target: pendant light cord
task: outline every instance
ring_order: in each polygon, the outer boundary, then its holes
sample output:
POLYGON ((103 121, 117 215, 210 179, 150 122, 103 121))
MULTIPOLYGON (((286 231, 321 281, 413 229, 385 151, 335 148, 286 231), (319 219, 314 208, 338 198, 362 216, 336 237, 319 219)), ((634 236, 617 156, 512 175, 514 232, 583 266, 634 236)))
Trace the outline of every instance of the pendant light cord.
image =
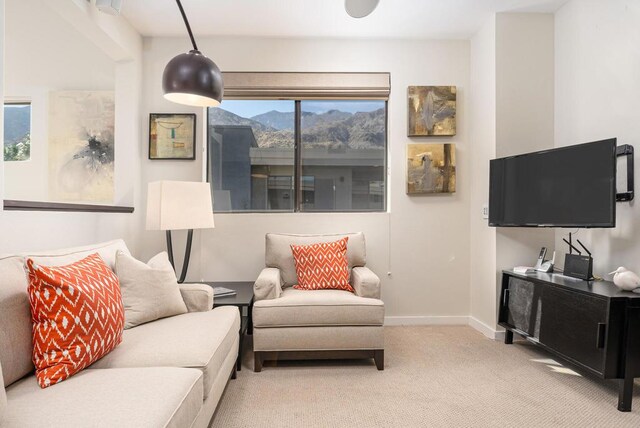
POLYGON ((183 18, 185 25, 192 43, 194 50, 198 51, 198 49, 191 28, 184 10, 180 0, 176 0, 176 2, 183 18))

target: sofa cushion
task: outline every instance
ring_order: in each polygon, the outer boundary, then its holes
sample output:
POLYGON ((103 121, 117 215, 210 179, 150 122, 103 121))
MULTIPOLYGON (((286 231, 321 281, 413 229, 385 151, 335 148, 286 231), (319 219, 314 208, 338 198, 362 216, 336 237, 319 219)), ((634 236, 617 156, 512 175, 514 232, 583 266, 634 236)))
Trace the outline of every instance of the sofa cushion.
POLYGON ((107 265, 113 270, 115 270, 116 252, 121 251, 129 255, 130 253, 124 241, 120 239, 102 243, 85 246, 48 251, 41 251, 25 254, 23 256, 33 259, 37 264, 47 266, 59 266, 73 263, 97 252, 107 265))
POLYGON ((7 403, 6 392, 4 386, 2 371, 1 364, 0 365, 0 426, 2 426, 2 423, 6 415, 7 403))
POLYGON ((0 260, 0 359, 4 380, 3 386, 7 386, 28 374, 34 370, 32 359, 32 329, 30 308, 27 290, 28 282, 24 266, 24 258, 11 256, 0 260))
POLYGON ((32 331, 31 316, 27 291, 28 281, 24 266, 25 257, 30 257, 38 264, 48 266, 69 264, 97 252, 111 269, 114 269, 116 252, 121 251, 130 253, 122 239, 91 245, 58 250, 33 252, 17 255, 0 256, 0 315, 0 361, 3 367, 4 385, 9 385, 33 371, 34 367, 32 361, 32 331))
POLYGON ((125 314, 125 329, 131 328, 144 323, 171 316, 187 313, 187 308, 181 294, 174 269, 169 260, 167 252, 161 252, 155 256, 146 264, 123 252, 118 252, 116 259, 116 273, 120 282, 120 286, 125 314))
POLYGON ((46 389, 40 389, 34 376, 28 377, 7 388, 8 406, 7 417, 2 428, 71 427, 190 427, 202 406, 202 375, 197 369, 165 368, 116 369, 112 370, 85 370, 66 381, 46 389))
POLYGON ((42 389, 61 382, 80 371, 112 350, 121 342, 124 325, 124 311, 118 279, 113 271, 106 265, 98 254, 94 253, 79 261, 64 266, 48 267, 36 265, 31 258, 27 259, 27 267, 29 275, 29 292, 33 325, 33 360, 36 367, 36 376, 42 389))
POLYGON ((286 288, 297 284, 297 277, 291 245, 308 245, 316 243, 336 241, 345 237, 349 238, 347 246, 347 258, 350 269, 356 266, 364 266, 366 263, 366 255, 364 234, 361 231, 356 233, 334 234, 304 235, 284 234, 267 233, 266 237, 266 242, 265 261, 266 267, 277 268, 281 270, 283 284, 286 288))
POLYGON ((342 290, 298 290, 291 288, 286 288, 278 299, 255 301, 253 308, 253 323, 256 328, 267 327, 312 326, 361 326, 365 325, 380 326, 384 321, 384 304, 380 299, 364 298, 342 290))
POLYGON ((235 341, 238 337, 240 326, 239 308, 230 306, 217 308, 206 312, 195 312, 162 319, 123 331, 123 342, 113 351, 95 363, 90 367, 103 369, 131 367, 178 367, 199 368, 203 373, 204 399, 206 399, 225 358, 232 348, 235 341))

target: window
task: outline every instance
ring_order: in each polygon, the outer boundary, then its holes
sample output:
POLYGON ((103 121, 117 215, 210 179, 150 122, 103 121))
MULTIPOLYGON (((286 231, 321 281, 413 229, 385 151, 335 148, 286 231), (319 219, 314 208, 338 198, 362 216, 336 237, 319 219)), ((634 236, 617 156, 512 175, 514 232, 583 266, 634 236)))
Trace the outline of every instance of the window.
POLYGON ((31 105, 28 103, 4 103, 4 161, 8 162, 21 161, 26 161, 30 159, 31 139, 30 135, 31 131, 31 105))
POLYGON ((385 211, 387 102, 383 100, 243 100, 225 100, 220 108, 209 108, 208 113, 208 179, 212 185, 215 212, 282 212, 385 211))

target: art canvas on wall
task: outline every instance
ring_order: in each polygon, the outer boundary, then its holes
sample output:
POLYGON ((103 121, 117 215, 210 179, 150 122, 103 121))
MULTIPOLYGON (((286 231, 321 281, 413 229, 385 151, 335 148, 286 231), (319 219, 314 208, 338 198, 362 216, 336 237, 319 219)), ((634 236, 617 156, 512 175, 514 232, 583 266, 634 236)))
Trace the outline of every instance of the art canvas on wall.
POLYGON ((449 193, 455 192, 456 188, 456 173, 455 144, 436 144, 416 143, 407 145, 407 194, 416 194, 449 193))
POLYGON ((105 203, 112 204, 114 200, 114 145, 115 107, 113 91, 59 91, 49 93, 48 153, 49 163, 49 197, 52 201, 105 203))
POLYGON ((172 159, 177 160, 182 159, 191 160, 195 160, 195 138, 196 114, 151 114, 149 128, 149 159, 172 159))
POLYGON ((456 86, 408 86, 408 136, 452 136, 456 134, 456 86))

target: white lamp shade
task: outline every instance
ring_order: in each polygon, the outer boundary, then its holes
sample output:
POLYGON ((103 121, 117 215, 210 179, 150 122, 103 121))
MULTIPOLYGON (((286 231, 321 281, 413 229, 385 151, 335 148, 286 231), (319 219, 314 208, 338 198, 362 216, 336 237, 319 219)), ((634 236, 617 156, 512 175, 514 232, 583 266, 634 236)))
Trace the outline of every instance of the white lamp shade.
POLYGON ((149 183, 148 188, 146 225, 147 230, 170 230, 214 228, 214 223, 211 190, 208 183, 198 182, 172 181, 158 181, 149 183))

